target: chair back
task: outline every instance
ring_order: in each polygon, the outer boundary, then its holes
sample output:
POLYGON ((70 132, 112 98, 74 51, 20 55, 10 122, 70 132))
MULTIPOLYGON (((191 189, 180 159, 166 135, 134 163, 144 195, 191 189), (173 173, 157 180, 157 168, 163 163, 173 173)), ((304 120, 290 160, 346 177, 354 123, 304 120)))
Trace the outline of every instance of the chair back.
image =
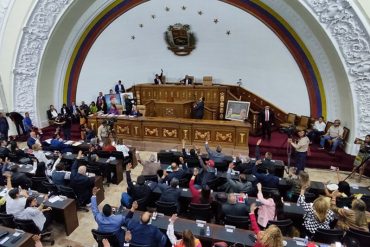
POLYGON ((138 204, 138 210, 142 211, 146 211, 147 210, 146 208, 148 200, 148 198, 143 198, 136 200, 138 204))
POLYGON ((32 187, 31 185, 32 190, 38 191, 38 192, 46 194, 48 193, 48 188, 44 186, 42 182, 48 182, 47 178, 45 177, 33 177, 31 178, 32 182, 32 187))
POLYGON ((109 158, 111 156, 111 152, 101 150, 97 150, 96 152, 99 158, 109 158))
MULTIPOLYGON (((343 242, 346 243, 350 242, 350 240, 354 240, 360 245, 358 246, 364 247, 369 246, 370 240, 370 233, 350 228, 351 229, 347 230, 343 242)), ((347 244, 347 246, 351 246, 349 245, 347 244)))
POLYGON ((224 172, 228 170, 228 164, 224 161, 222 162, 215 162, 215 168, 217 168, 217 171, 224 172))
POLYGON ((297 115, 293 113, 288 113, 287 118, 287 123, 289 123, 293 125, 295 124, 296 117, 297 115))
POLYGON ((59 192, 57 186, 54 184, 52 184, 47 181, 43 181, 41 182, 43 186, 47 189, 47 191, 55 195, 59 194, 59 192))
POLYGON ((271 198, 272 196, 272 195, 276 194, 280 194, 279 190, 276 188, 264 187, 263 185, 262 190, 262 194, 263 194, 265 198, 271 198))
POLYGON ((198 159, 187 159, 186 161, 188 169, 189 168, 199 168, 200 166, 198 159))
POLYGON ((352 204, 353 197, 337 197, 336 200, 336 205, 339 209, 340 208, 346 207, 351 208, 352 204))
POLYGON ((130 242, 129 246, 132 247, 150 247, 150 245, 142 245, 130 242))
POLYGON ((118 160, 122 160, 124 159, 124 155, 123 154, 121 151, 112 151, 110 155, 112 157, 114 157, 118 160))
POLYGON ((182 188, 188 188, 189 186, 189 180, 186 178, 181 178, 179 181, 179 187, 182 188))
POLYGON ((149 181, 158 182, 158 176, 156 175, 144 175, 146 181, 149 181))
POLYGON ((213 190, 216 191, 219 186, 223 184, 224 181, 225 180, 220 177, 216 177, 216 178, 212 180, 207 182, 208 187, 213 190))
POLYGON ((209 204, 203 204, 191 203, 189 206, 189 213, 191 218, 195 220, 203 220, 209 222, 210 222, 213 216, 212 214, 211 205, 209 204))
POLYGON ((249 229, 250 221, 250 220, 249 216, 240 216, 226 215, 224 219, 225 224, 230 225, 232 225, 238 228, 247 229, 249 229))
POLYGON ((92 173, 93 173, 97 176, 101 176, 102 174, 100 167, 100 165, 89 164, 86 166, 87 172, 92 173))
POLYGON ((270 225, 276 225, 281 231, 284 237, 285 236, 289 236, 291 232, 293 224, 293 221, 291 219, 288 219, 284 220, 275 220, 277 221, 270 220, 267 225, 267 228, 270 225))
POLYGON ((77 197, 73 189, 69 187, 60 185, 61 186, 58 186, 59 191, 61 195, 65 196, 71 199, 75 199, 76 201, 77 197))
POLYGON ((164 214, 168 216, 171 216, 177 212, 177 208, 176 204, 171 202, 167 202, 157 201, 156 203, 157 211, 164 214))
MULTIPOLYGON (((305 200, 307 203, 311 203, 317 198, 315 194, 314 193, 306 192, 305 195, 305 200)), ((298 198, 299 198, 299 194, 293 194, 292 196, 292 200, 293 202, 297 202, 298 198)))
POLYGON ((16 227, 14 221, 14 216, 12 214, 0 213, 0 222, 3 226, 11 228, 15 228, 16 227))
POLYGON ((341 242, 343 238, 344 233, 342 230, 332 229, 319 229, 321 228, 317 229, 313 237, 313 239, 315 242, 319 242, 329 244, 336 242, 341 242))
POLYGON ((35 224, 33 220, 28 220, 14 219, 14 224, 15 222, 16 227, 28 233, 35 234, 40 234, 40 230, 39 229, 35 224))
MULTIPOLYGON (((91 230, 94 238, 98 244, 98 247, 103 247, 102 239, 107 239, 109 242, 111 247, 112 246, 120 246, 119 241, 117 237, 114 233, 103 233, 98 231, 94 229, 91 230)), ((131 244, 130 245, 131 247, 131 244)))
POLYGON ((161 164, 170 164, 175 161, 176 161, 176 159, 173 154, 172 152, 159 152, 157 155, 157 159, 159 160, 161 164))
POLYGON ((301 116, 297 126, 296 129, 299 130, 306 130, 308 127, 310 118, 307 116, 301 116))
POLYGON ((348 137, 350 131, 347 127, 343 127, 343 140, 346 141, 348 137))

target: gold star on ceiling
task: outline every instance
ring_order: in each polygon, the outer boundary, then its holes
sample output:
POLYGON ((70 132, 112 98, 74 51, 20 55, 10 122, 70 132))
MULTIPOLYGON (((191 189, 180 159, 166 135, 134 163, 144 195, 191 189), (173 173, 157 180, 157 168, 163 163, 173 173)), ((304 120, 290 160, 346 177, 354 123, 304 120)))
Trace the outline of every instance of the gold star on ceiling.
POLYGON ((229 31, 228 29, 226 32, 226 35, 230 35, 231 33, 230 29, 229 31))
POLYGON ((131 39, 134 40, 136 38, 133 34, 133 36, 131 36, 131 39))
POLYGON ((219 21, 216 17, 213 21, 216 25, 219 21))
POLYGON ((151 17, 153 19, 157 18, 156 17, 156 15, 152 14, 151 17))
POLYGON ((182 8, 181 6, 182 10, 186 10, 186 6, 182 6, 182 8))
POLYGON ((170 10, 170 8, 166 6, 165 9, 165 11, 169 12, 170 10))
POLYGON ((142 28, 143 28, 144 25, 143 24, 139 24, 139 27, 142 28))
POLYGON ((198 14, 201 15, 204 13, 202 11, 198 11, 198 14))

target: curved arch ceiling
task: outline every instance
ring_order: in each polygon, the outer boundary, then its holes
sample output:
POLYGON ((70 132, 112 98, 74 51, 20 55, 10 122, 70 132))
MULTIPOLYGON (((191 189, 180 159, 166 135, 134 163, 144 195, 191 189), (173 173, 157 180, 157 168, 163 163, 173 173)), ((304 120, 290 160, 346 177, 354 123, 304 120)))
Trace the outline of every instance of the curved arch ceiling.
MULTIPOLYGON (((275 33, 286 46, 294 58, 301 71, 303 77, 305 81, 309 98, 311 115, 313 116, 326 115, 326 103, 325 94, 320 75, 314 60, 302 41, 286 21, 275 12, 259 0, 251 1, 225 0, 223 2, 230 4, 245 11, 259 19, 275 33)), ((64 83, 64 95, 63 97, 65 102, 75 101, 77 85, 82 66, 89 51, 95 41, 104 30, 108 26, 117 18, 129 10, 147 1, 142 0, 129 0, 125 1, 115 1, 110 5, 95 18, 84 32, 76 46, 69 63, 64 83)))

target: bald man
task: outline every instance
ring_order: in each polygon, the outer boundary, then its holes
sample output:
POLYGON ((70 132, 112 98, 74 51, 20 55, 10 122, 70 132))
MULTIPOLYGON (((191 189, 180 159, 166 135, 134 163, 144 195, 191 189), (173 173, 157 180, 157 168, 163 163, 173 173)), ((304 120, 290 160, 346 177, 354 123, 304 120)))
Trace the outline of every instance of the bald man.
POLYGON ((152 215, 150 212, 146 211, 141 216, 140 221, 133 219, 126 219, 124 224, 127 228, 131 233, 132 237, 130 243, 130 244, 146 246, 155 247, 162 247, 166 246, 167 238, 157 227, 150 224, 150 222, 152 215))
POLYGON ((78 155, 72 166, 71 170, 70 181, 70 185, 74 191, 77 197, 79 207, 80 206, 85 206, 90 203, 92 194, 92 189, 94 186, 94 179, 93 177, 91 178, 86 175, 86 166, 83 165, 79 166, 79 165, 84 157, 83 156, 82 151, 79 151, 78 155))

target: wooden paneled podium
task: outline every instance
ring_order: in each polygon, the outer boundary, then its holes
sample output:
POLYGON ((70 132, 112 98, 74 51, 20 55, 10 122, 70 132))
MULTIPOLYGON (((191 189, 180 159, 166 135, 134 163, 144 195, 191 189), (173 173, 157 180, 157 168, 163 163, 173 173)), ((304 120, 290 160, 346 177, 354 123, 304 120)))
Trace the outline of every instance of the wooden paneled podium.
POLYGON ((187 118, 191 118, 192 111, 192 107, 194 103, 194 101, 189 100, 187 101, 172 101, 174 102, 168 101, 155 101, 154 104, 154 115, 157 117, 168 117, 187 118))
MULTIPOLYGON (((183 139, 187 140, 187 143, 204 143, 207 138, 211 143, 237 147, 247 147, 248 145, 249 130, 251 125, 247 122, 228 121, 218 120, 204 120, 180 118, 148 117, 129 117, 121 115, 116 117, 117 121, 115 123, 114 128, 118 138, 140 141, 167 142, 170 143, 181 143, 182 138, 183 139)), ((89 124, 92 129, 97 130, 102 121, 111 118, 108 116, 104 116, 90 115, 88 121, 89 124)))

